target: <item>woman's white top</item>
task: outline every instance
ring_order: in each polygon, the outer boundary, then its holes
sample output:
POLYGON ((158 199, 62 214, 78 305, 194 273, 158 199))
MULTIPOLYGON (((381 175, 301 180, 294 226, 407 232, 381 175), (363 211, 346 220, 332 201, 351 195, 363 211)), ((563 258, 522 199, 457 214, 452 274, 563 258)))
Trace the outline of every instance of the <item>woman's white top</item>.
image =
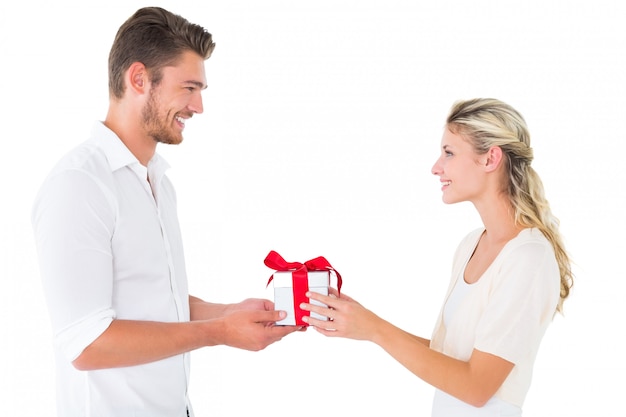
POLYGON ((480 228, 468 234, 459 245, 455 254, 449 288, 431 339, 431 348, 457 359, 467 361, 475 349, 498 356, 515 364, 514 368, 491 400, 484 407, 476 408, 439 391, 435 393, 432 416, 510 416, 521 415, 521 408, 531 382, 533 365, 542 338, 555 313, 560 293, 560 273, 551 244, 538 229, 525 229, 516 237, 508 242, 476 283, 468 284, 463 280, 465 268, 475 249, 484 230, 480 228))

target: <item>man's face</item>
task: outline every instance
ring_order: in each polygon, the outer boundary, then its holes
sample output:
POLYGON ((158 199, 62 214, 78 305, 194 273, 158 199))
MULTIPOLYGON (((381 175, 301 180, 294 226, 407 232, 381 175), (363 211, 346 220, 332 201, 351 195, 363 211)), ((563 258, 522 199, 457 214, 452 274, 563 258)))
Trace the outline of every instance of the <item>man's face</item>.
POLYGON ((192 117, 194 113, 203 113, 201 91, 207 86, 203 58, 190 50, 182 54, 181 58, 175 66, 163 67, 162 72, 162 77, 159 84, 151 87, 148 100, 143 110, 143 125, 147 135, 151 136, 155 142, 170 144, 180 144, 183 139, 182 133, 184 129, 186 120, 192 117))

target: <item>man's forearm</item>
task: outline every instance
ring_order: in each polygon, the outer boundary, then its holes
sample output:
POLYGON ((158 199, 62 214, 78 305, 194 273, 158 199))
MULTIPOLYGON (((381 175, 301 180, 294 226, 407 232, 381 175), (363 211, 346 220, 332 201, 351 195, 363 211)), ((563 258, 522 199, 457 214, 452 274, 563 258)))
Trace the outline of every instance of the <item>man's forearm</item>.
POLYGON ((203 300, 199 298, 190 295, 189 298, 190 313, 190 317, 191 321, 202 320, 208 320, 224 316, 229 305, 225 304, 210 303, 203 300))
POLYGON ((213 333, 207 328, 212 326, 216 327, 215 332, 220 324, 219 322, 178 322, 172 323, 124 320, 114 320, 108 328, 73 361, 73 365, 80 370, 94 370, 138 365, 156 361, 180 354, 205 346, 213 344, 207 338, 207 334, 213 333))
POLYGON ((162 322, 123 320, 116 320, 73 361, 73 365, 80 370, 94 370, 139 365, 160 360, 207 346, 226 345, 237 348, 255 351, 262 349, 300 328, 294 326, 273 326, 275 322, 284 319, 287 314, 283 311, 273 311, 272 303, 265 300, 249 299, 237 304, 219 304, 207 303, 195 297, 190 297, 190 305, 192 321, 184 322, 162 322))

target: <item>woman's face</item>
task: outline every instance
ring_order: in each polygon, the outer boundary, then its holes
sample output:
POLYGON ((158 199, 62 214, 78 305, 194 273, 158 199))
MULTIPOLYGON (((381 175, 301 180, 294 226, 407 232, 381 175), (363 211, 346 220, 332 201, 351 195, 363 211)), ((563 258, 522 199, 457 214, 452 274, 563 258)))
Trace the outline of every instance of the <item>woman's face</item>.
POLYGON ((445 203, 450 204, 465 201, 473 202, 480 198, 486 186, 485 166, 486 156, 482 156, 476 153, 470 143, 461 136, 452 132, 446 127, 441 142, 441 154, 433 166, 431 172, 435 175, 440 177, 443 192, 442 199, 445 203))

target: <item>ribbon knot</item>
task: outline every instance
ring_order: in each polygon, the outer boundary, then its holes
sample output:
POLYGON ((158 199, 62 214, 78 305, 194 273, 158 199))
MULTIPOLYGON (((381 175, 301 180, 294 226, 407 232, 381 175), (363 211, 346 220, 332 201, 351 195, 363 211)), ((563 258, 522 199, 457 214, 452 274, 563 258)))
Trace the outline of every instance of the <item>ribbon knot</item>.
MULTIPOLYGON (((272 250, 266 257, 264 261, 266 266, 277 271, 292 271, 292 278, 294 301, 294 311, 296 319, 296 325, 308 325, 301 320, 303 316, 309 315, 309 312, 301 310, 299 306, 304 302, 308 303, 310 299, 304 295, 309 291, 308 282, 308 271, 333 271, 337 278, 337 289, 339 293, 342 285, 342 280, 341 276, 324 257, 321 256, 307 261, 303 263, 297 262, 288 262, 279 254, 272 250)), ((270 284, 273 278, 273 274, 269 279, 266 286, 270 284)))

